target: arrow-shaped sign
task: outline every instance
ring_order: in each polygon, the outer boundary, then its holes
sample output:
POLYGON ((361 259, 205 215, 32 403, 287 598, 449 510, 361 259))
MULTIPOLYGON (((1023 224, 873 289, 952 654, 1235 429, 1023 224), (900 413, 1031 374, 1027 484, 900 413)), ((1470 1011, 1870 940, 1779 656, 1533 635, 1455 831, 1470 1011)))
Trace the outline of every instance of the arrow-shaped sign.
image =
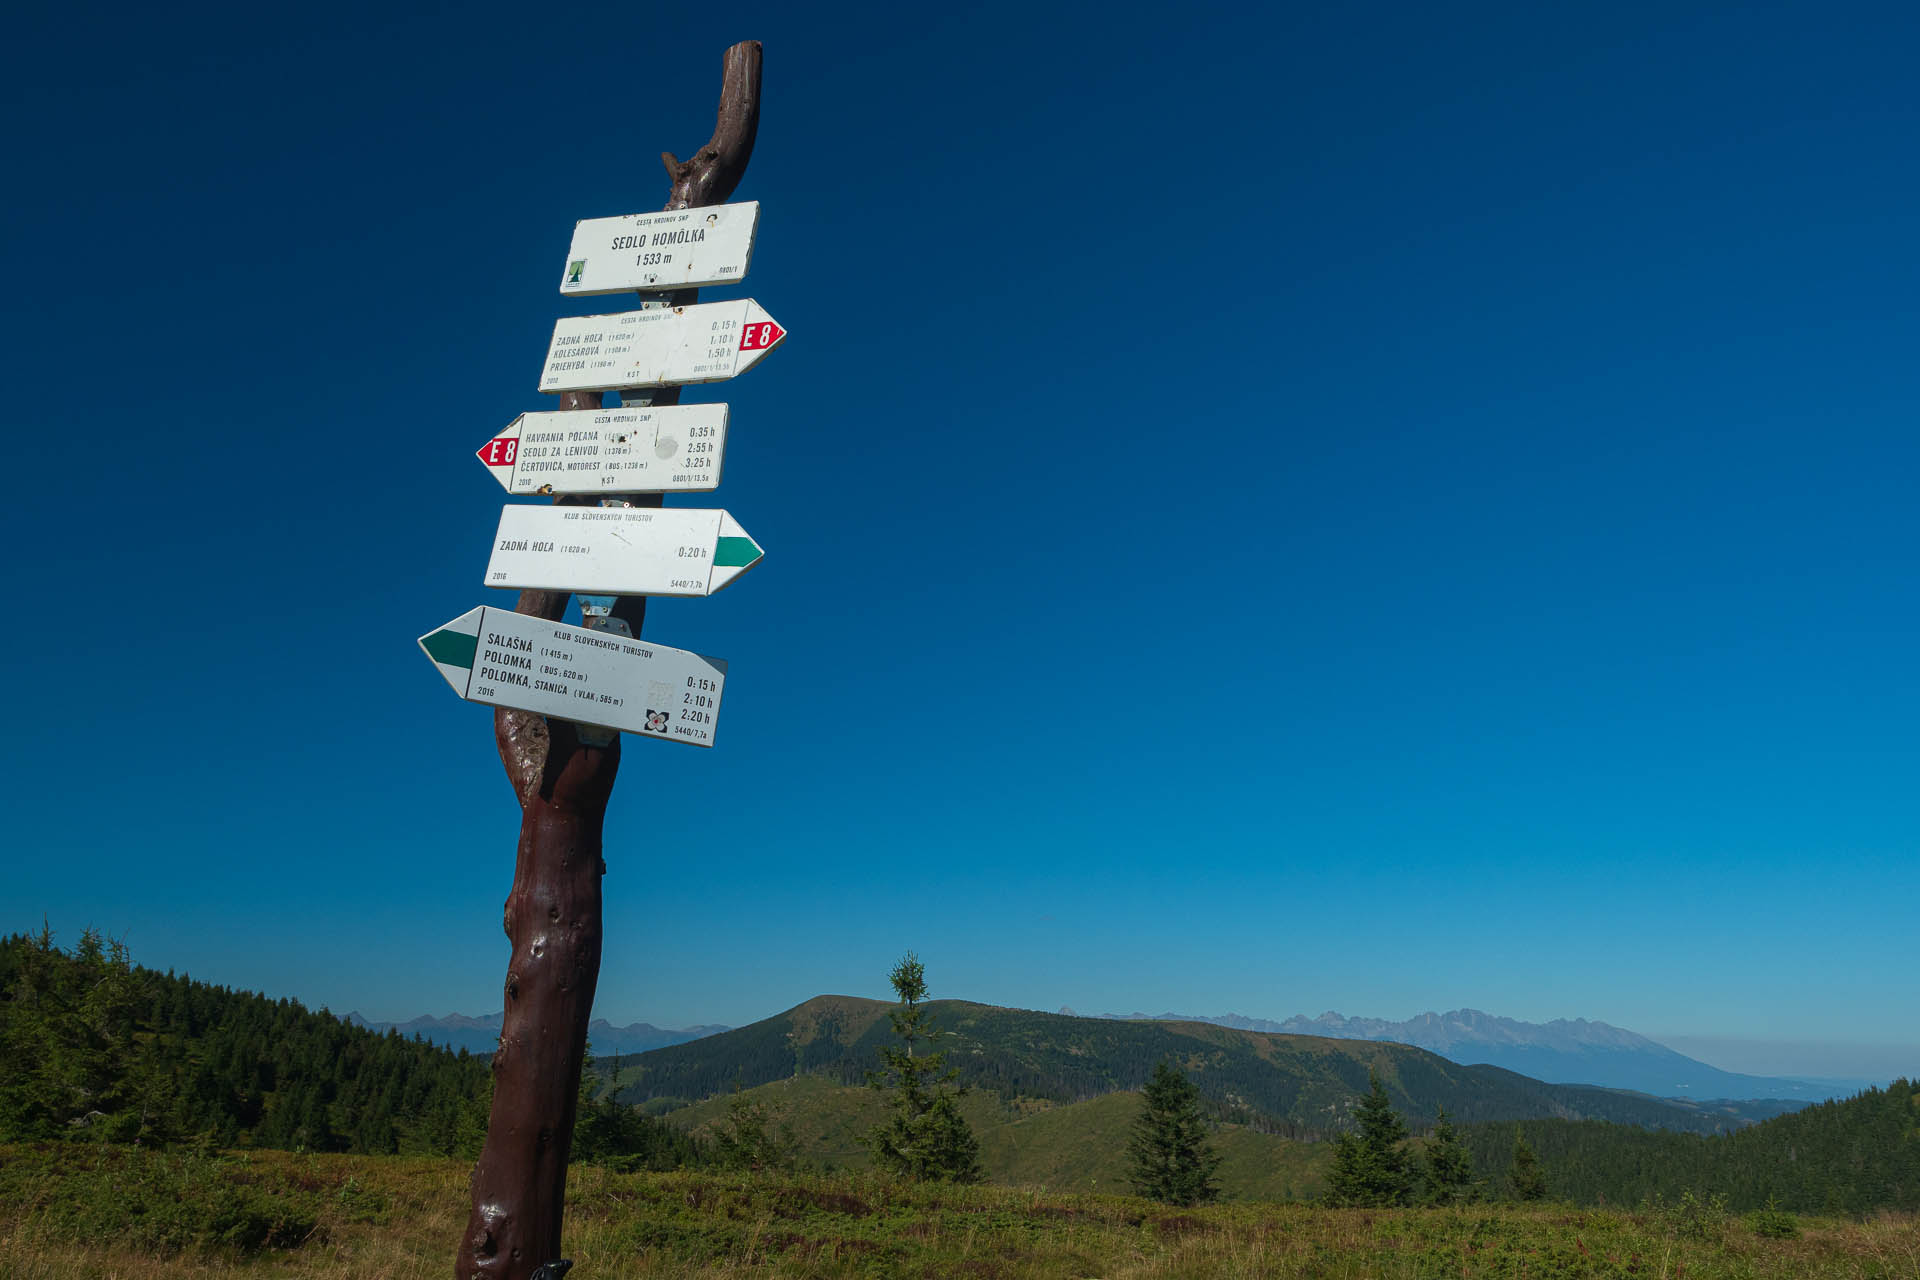
POLYGON ((457 694, 466 700, 702 746, 712 747, 726 671, 725 661, 599 631, 560 624, 498 608, 479 607, 419 638, 419 645, 457 694))
POLYGON ((786 331, 752 299, 568 318, 557 321, 538 390, 552 392, 677 385, 725 381, 755 364, 784 339, 786 331))
POLYGON ((584 220, 577 222, 560 288, 562 295, 588 295, 635 290, 662 291, 737 282, 747 275, 760 210, 757 201, 736 204, 584 220))
POLYGON ((480 460, 510 494, 553 494, 710 491, 719 485, 729 412, 725 403, 526 413, 475 452, 480 460))
POLYGON ((707 596, 722 588, 762 559, 762 549, 726 511, 712 509, 510 505, 504 507, 484 580, 488 587, 557 590, 610 595, 707 596))

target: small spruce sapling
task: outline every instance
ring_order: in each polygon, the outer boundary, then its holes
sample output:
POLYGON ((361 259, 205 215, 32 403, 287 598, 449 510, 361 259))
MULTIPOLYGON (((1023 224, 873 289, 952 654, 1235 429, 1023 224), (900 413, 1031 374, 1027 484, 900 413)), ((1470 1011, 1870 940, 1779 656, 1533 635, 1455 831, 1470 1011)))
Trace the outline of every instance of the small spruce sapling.
POLYGON ((1523 1202, 1538 1201, 1546 1198, 1547 1190, 1544 1173, 1532 1148, 1526 1141, 1523 1132, 1517 1130, 1511 1168, 1508 1177, 1508 1188, 1512 1199, 1523 1202))
POLYGON ((1453 1205, 1471 1203, 1479 1198, 1479 1186, 1474 1180, 1471 1156, 1443 1107, 1437 1109, 1435 1128, 1425 1144, 1423 1167, 1425 1203, 1436 1205, 1453 1205))
POLYGON ((726 1116, 716 1123, 710 1133, 713 1161, 722 1167, 750 1172, 772 1171, 792 1172, 798 1164, 798 1143, 790 1123, 773 1124, 766 1106, 747 1097, 742 1079, 736 1079, 726 1116))
POLYGON ((901 1004, 888 1015, 900 1045, 881 1048, 882 1070, 868 1074, 868 1083, 877 1090, 893 1090, 893 1114, 886 1123, 872 1127, 865 1140, 879 1168, 914 1179, 972 1183, 982 1179, 977 1142, 956 1103, 967 1090, 954 1084, 958 1069, 946 1069, 944 1052, 917 1053, 919 1045, 931 1049, 944 1034, 932 1025, 924 1005, 928 992, 923 964, 909 952, 888 975, 901 1004))

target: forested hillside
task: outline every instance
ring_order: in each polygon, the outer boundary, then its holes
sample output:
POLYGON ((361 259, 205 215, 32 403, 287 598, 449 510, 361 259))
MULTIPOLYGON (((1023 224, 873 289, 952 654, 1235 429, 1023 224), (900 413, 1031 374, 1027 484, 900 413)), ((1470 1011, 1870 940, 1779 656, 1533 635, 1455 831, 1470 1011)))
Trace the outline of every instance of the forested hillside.
MULTIPOLYGON (((1397 1109, 1422 1124, 1443 1104, 1460 1123, 1552 1117, 1664 1126, 1695 1132, 1718 1132, 1740 1127, 1742 1119, 1615 1091, 1544 1083, 1496 1068, 1462 1066, 1425 1051, 1397 1044, 1251 1032, 1203 1023, 1123 1022, 1010 1009, 958 1001, 936 1001, 927 1008, 948 1035, 942 1044, 963 1082, 1009 1098, 1028 1097, 1067 1104, 1141 1086, 1157 1062, 1169 1058, 1188 1071, 1218 1117, 1284 1136, 1326 1136, 1342 1129, 1355 1099, 1367 1090, 1369 1069, 1379 1073, 1397 1109)), ((860 1083, 890 1036, 883 1002, 830 995, 735 1031, 638 1055, 620 1075, 620 1099, 632 1102, 695 1102, 741 1083, 750 1087, 815 1071, 843 1083, 860 1083)))
POLYGON ((72 1137, 157 1144, 198 1138, 219 1147, 250 1146, 369 1153, 451 1153, 475 1151, 485 1130, 488 1075, 485 1059, 355 1027, 286 999, 275 1000, 132 966, 123 946, 86 933, 69 954, 45 933, 0 941, 0 1141, 72 1137))
MULTIPOLYGON (((1735 1209, 1757 1208, 1771 1199, 1790 1211, 1859 1213, 1885 1208, 1920 1210, 1920 1087, 1904 1079, 1844 1101, 1829 1101, 1734 1132, 1713 1137, 1562 1120, 1528 1121, 1518 1127, 1544 1167, 1551 1195, 1584 1203, 1607 1202, 1630 1204, 1657 1197, 1670 1201, 1687 1191, 1700 1198, 1722 1194, 1735 1209)), ((1511 1163, 1516 1125, 1476 1125, 1465 1132, 1477 1168, 1500 1180, 1511 1163)))

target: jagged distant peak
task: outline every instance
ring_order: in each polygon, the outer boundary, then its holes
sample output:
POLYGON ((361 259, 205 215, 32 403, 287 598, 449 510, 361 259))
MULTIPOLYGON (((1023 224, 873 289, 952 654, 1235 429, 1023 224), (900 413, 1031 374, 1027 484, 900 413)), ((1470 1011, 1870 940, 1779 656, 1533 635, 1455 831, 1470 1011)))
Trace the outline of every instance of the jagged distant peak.
POLYGON ((1280 1022, 1231 1012, 1217 1015, 1175 1013, 1115 1015, 1099 1016, 1132 1020, 1195 1021, 1263 1032, 1395 1041, 1442 1052, 1475 1046, 1552 1048, 1560 1051, 1633 1050, 1661 1053, 1672 1051, 1643 1036, 1601 1021, 1584 1018, 1557 1018, 1544 1023, 1527 1022, 1467 1006, 1444 1011, 1425 1011, 1401 1020, 1346 1015, 1329 1009, 1312 1018, 1299 1013, 1280 1022))

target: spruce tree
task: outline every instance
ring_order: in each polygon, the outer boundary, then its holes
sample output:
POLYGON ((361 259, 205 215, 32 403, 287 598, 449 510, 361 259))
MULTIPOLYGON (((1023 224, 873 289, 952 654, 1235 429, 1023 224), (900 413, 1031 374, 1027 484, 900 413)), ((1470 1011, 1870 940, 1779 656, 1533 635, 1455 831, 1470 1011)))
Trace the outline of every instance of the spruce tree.
POLYGON ((882 1047, 883 1070, 868 1074, 869 1084, 876 1089, 893 1091, 893 1114, 888 1122, 870 1129, 866 1142, 880 1168, 915 1179, 972 1183, 982 1179, 976 1140, 956 1103, 966 1090, 953 1084, 959 1072, 945 1068, 944 1052, 918 1053, 919 1045, 931 1049, 943 1035, 932 1024, 924 1007, 927 993, 923 964, 909 952, 888 975, 901 1004, 888 1017, 902 1045, 882 1047))
POLYGON ((1547 1191, 1544 1174, 1532 1149, 1525 1139, 1523 1133, 1517 1129, 1511 1168, 1509 1172, 1509 1191, 1513 1199, 1520 1201, 1537 1201, 1545 1198, 1547 1191))
POLYGON ((1172 1204, 1186 1206, 1216 1200, 1220 1188, 1212 1176, 1221 1160, 1208 1141, 1198 1090, 1182 1071, 1162 1059, 1143 1089, 1144 1108, 1135 1122, 1127 1149, 1131 1161, 1130 1180, 1137 1194, 1172 1204))
POLYGON ((766 1105, 748 1100, 742 1079, 737 1076, 726 1116, 714 1124, 709 1135, 713 1162, 721 1167, 749 1172, 773 1171, 792 1172, 798 1163, 798 1142, 790 1123, 772 1124, 766 1105))
POLYGON ((64 1136, 71 1132, 68 1121, 81 1111, 81 1100, 60 1069, 71 1001, 71 966, 54 943, 50 928, 44 927, 37 936, 10 936, 0 957, 5 990, 0 990, 0 1061, 7 1065, 0 1073, 0 1141, 36 1140, 64 1136))
POLYGON ((1409 1204, 1412 1197, 1413 1181, 1406 1154, 1399 1145, 1407 1135, 1406 1125, 1394 1111, 1378 1076, 1369 1070, 1370 1089, 1355 1110, 1357 1130, 1342 1134, 1335 1142, 1335 1163, 1328 1175, 1325 1199, 1328 1204, 1361 1207, 1383 1207, 1409 1204))
POLYGON ((1423 1168, 1425 1182, 1424 1199, 1426 1203, 1440 1205, 1470 1203, 1478 1198, 1479 1186, 1474 1182, 1471 1156, 1443 1107, 1437 1109, 1435 1127, 1425 1146, 1423 1168))

